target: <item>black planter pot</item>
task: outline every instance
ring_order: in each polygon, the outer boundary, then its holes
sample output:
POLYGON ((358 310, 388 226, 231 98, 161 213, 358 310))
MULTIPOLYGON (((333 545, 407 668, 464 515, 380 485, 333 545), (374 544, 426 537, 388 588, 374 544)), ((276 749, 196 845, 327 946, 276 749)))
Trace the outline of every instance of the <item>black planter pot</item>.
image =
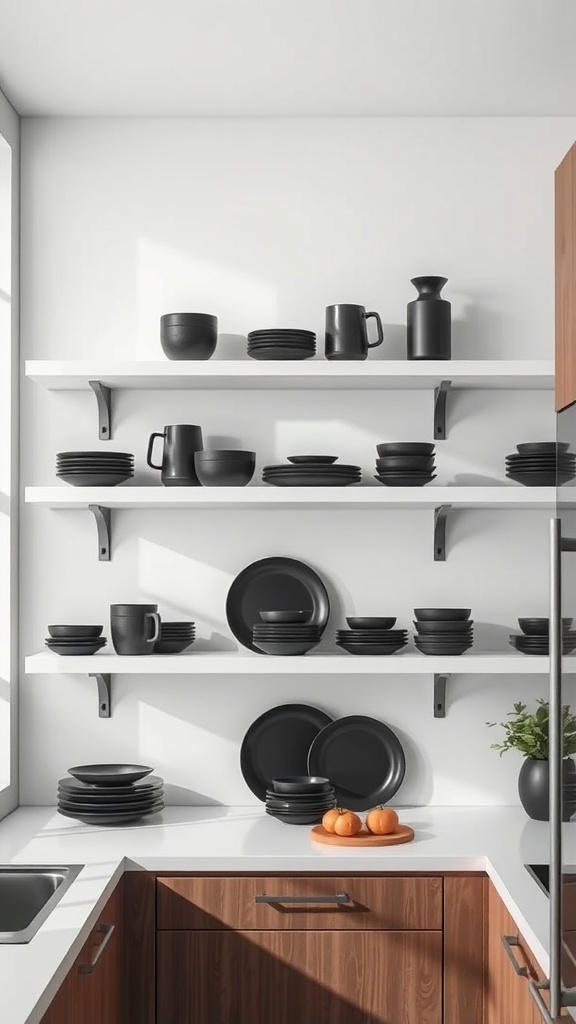
POLYGON ((449 360, 451 356, 451 305, 449 301, 442 299, 440 293, 448 279, 441 277, 429 276, 413 278, 412 283, 418 291, 418 298, 407 305, 407 359, 412 360, 449 360))
MULTIPOLYGON (((533 820, 549 821, 549 761, 525 758, 518 779, 518 790, 521 802, 526 812, 533 820)), ((563 801, 563 820, 568 821, 576 811, 576 794, 574 786, 576 771, 576 766, 571 757, 563 760, 563 780, 570 783, 570 791, 565 790, 563 801)))

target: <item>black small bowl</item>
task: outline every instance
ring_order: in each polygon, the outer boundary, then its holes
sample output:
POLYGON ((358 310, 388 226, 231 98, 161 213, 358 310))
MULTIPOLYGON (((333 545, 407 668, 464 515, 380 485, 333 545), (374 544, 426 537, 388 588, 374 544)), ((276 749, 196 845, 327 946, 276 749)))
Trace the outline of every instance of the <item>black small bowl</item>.
POLYGON ((387 630, 393 628, 397 620, 395 617, 347 617, 346 621, 350 629, 382 629, 387 630))
POLYGON ((218 319, 214 315, 198 313, 173 313, 163 315, 160 320, 161 345, 165 355, 171 360, 207 360, 213 355, 216 348, 217 341, 218 319))
POLYGON ((569 442, 552 442, 543 442, 521 443, 516 446, 519 453, 525 455, 543 455, 541 454, 552 455, 568 451, 569 447, 569 442))
POLYGON ((451 620, 465 620, 469 618, 471 613, 471 609, 451 608, 418 608, 413 610, 415 617, 418 621, 451 620))
POLYGON ((331 783, 328 778, 316 776, 290 776, 286 777, 280 777, 272 780, 272 786, 275 792, 280 793, 318 793, 330 791, 331 787, 331 783))
POLYGON ((249 484, 254 474, 256 457, 254 452, 243 452, 243 459, 238 452, 238 457, 232 458, 204 458, 205 452, 196 452, 194 456, 195 469, 198 479, 203 486, 220 486, 241 487, 249 484))
POLYGON ((412 455, 401 455, 397 456, 387 456, 376 458, 376 467, 378 471, 385 470, 395 470, 399 472, 406 470, 431 471, 435 468, 434 461, 434 456, 412 455))
POLYGON ((410 455, 408 456, 421 455, 433 455, 435 450, 435 445, 432 443, 408 442, 388 442, 376 445, 378 455, 381 457, 410 455))
MULTIPOLYGON (((549 633, 549 618, 518 618, 520 628, 525 635, 530 636, 537 636, 548 637, 549 633)), ((571 628, 573 620, 572 618, 562 618, 562 627, 565 632, 571 628)))
POLYGON ((56 638, 74 638, 79 637, 84 638, 93 637, 95 638, 100 636, 103 629, 103 625, 49 625, 47 628, 51 637, 56 638))
POLYGON ((258 612, 263 623, 304 623, 308 622, 312 614, 312 610, 268 610, 258 612))

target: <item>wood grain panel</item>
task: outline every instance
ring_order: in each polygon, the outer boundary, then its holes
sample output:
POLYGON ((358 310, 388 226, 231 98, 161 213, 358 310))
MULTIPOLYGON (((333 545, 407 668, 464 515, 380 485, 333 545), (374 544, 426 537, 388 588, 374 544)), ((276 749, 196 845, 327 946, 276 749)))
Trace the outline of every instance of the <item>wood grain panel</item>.
POLYGON ((122 1024, 155 1024, 155 875, 142 871, 127 871, 123 877, 124 887, 123 899, 124 919, 124 1014, 122 1024))
POLYGON ((345 930, 354 929, 442 929, 442 878, 421 876, 353 877, 200 877, 178 876, 159 878, 157 882, 157 926, 161 929, 222 929, 231 928, 243 930, 332 929, 345 930), (344 905, 325 905, 255 904, 256 893, 285 896, 298 894, 310 896, 334 894, 341 891, 348 893, 352 903, 344 905))
POLYGON ((442 936, 440 932, 349 932, 294 932, 168 931, 158 932, 158 975, 157 1024, 350 1024, 442 1024, 442 936))
POLYGON ((484 1024, 484 879, 480 876, 448 876, 444 880, 444 1024, 484 1024))
POLYGON ((556 411, 560 411, 576 401, 576 146, 574 144, 557 169, 555 176, 555 334, 556 338, 555 401, 556 411))

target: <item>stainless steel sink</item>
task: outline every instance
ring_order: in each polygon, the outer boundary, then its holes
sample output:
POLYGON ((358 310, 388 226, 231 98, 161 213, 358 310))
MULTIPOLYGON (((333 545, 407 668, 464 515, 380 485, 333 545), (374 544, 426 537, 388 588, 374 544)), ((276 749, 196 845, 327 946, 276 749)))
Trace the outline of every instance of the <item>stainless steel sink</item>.
POLYGON ((67 865, 69 866, 0 867, 0 943, 28 943, 39 929, 82 869, 82 865, 67 865))

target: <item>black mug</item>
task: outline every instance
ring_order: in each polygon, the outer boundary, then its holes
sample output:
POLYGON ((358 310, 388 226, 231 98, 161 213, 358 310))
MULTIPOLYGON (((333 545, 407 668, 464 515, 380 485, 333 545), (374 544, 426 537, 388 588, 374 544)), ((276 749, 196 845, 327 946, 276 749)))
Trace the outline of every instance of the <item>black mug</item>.
POLYGON ((363 360, 367 358, 369 349, 379 346, 384 340, 383 329, 380 315, 375 311, 367 312, 363 306, 351 304, 338 304, 326 307, 325 350, 325 357, 330 360, 363 360), (377 340, 372 343, 368 343, 367 320, 372 317, 376 319, 378 334, 377 340))
POLYGON ((155 642, 159 639, 161 622, 157 604, 116 604, 110 606, 110 613, 111 635, 115 651, 119 655, 144 655, 153 653, 155 642))
POLYGON ((166 426, 163 432, 155 432, 150 435, 147 453, 147 463, 150 468, 161 470, 161 479, 164 486, 200 486, 194 463, 194 453, 204 449, 201 426, 180 424, 166 426), (162 461, 161 465, 154 464, 152 460, 154 439, 161 436, 164 440, 162 461))

